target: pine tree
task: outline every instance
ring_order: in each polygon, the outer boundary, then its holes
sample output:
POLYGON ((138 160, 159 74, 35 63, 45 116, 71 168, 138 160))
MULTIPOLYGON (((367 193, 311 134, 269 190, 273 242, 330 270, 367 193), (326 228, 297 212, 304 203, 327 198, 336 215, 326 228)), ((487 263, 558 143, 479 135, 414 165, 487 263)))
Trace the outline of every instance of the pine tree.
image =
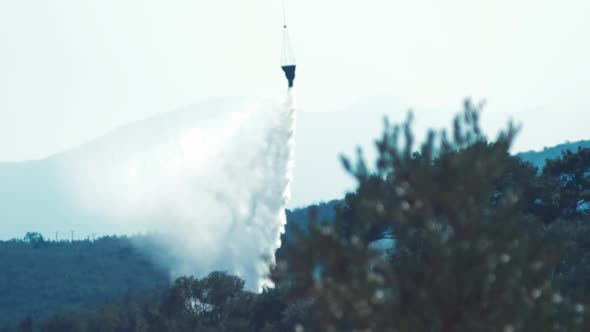
POLYGON ((492 143, 482 134, 479 125, 479 108, 466 101, 464 112, 455 118, 451 138, 444 132, 430 132, 418 152, 414 151, 414 140, 411 130, 411 115, 403 125, 391 126, 386 122, 383 136, 377 141, 378 155, 375 171, 369 171, 360 151, 355 164, 343 157, 344 167, 358 180, 359 188, 354 197, 354 212, 348 213, 353 227, 342 227, 337 219, 335 224, 314 222, 306 232, 297 232, 297 240, 286 243, 285 258, 277 263, 273 275, 275 282, 289 283, 293 299, 308 298, 321 331, 425 331, 429 332, 494 331, 589 331, 586 308, 581 304, 571 302, 552 287, 552 273, 559 256, 558 250, 542 241, 532 216, 524 214, 519 204, 519 191, 509 186, 497 186, 501 176, 511 167, 509 149, 517 131, 511 124, 492 143), (376 248, 371 235, 375 229, 389 229, 394 238, 392 250, 385 252, 376 248))

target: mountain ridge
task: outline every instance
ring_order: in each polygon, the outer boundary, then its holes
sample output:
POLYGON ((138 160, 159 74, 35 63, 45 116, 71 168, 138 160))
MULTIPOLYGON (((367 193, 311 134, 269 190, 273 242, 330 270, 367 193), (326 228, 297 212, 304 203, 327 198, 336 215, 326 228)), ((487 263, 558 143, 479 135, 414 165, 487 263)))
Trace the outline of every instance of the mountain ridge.
MULTIPOLYGON (((109 147, 116 146, 119 154, 134 154, 137 146, 155 145, 175 137, 181 131, 199 127, 218 120, 220 116, 237 109, 252 107, 270 99, 243 97, 220 97, 185 106, 175 111, 162 113, 116 128, 93 140, 59 153, 40 159, 19 162, 11 161, 0 163, 0 216, 3 226, 0 230, 0 239, 22 237, 27 231, 39 231, 44 234, 67 233, 73 229, 83 237, 95 232, 104 235, 114 234, 111 230, 100 230, 101 217, 83 210, 72 208, 76 193, 68 192, 61 184, 71 182, 70 175, 63 167, 64 160, 94 160, 96 154, 100 154, 105 163, 116 157, 109 147)), ((362 146, 367 160, 374 160, 374 136, 382 130, 382 120, 384 116, 397 119, 407 116, 406 106, 395 98, 388 96, 379 96, 359 101, 341 112, 297 112, 297 120, 294 182, 292 186, 292 200, 288 207, 292 212, 311 204, 329 201, 336 197, 342 197, 346 191, 352 191, 355 187, 355 180, 343 171, 338 157, 341 153, 352 155, 356 146, 362 146), (320 187, 317 178, 322 178, 320 187)), ((577 144, 590 147, 590 141, 569 142, 538 152, 524 152, 517 155, 541 168, 544 158, 558 156, 564 148, 575 149, 577 144)), ((432 115, 438 117, 443 117, 442 113, 432 115)), ((95 183, 100 183, 100 179, 94 179, 95 183)))

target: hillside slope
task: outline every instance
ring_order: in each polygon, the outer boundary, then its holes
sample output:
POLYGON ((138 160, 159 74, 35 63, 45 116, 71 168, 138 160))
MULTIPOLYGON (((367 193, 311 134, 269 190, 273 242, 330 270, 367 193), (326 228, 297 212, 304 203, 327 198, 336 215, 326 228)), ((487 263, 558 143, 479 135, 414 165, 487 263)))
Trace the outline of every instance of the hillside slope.
POLYGON ((535 166, 541 171, 545 164, 546 160, 551 159, 559 158, 563 152, 568 150, 574 152, 579 148, 590 148, 590 140, 581 140, 583 141, 572 142, 568 142, 551 147, 546 147, 541 151, 529 151, 516 154, 521 158, 526 161, 531 163, 535 166))

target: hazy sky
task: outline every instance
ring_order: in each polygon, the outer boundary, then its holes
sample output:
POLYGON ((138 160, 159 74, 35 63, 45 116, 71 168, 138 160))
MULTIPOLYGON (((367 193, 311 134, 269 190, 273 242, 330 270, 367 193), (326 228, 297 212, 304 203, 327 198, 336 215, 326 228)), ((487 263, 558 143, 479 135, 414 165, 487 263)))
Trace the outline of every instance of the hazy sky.
MULTIPOLYGON (((231 95, 277 96, 283 92, 286 83, 279 68, 282 18, 280 0, 96 0, 0 0, 0 161, 39 158, 82 143, 123 124, 211 97, 231 95)), ((296 82, 299 105, 306 111, 336 110, 369 95, 392 95, 417 108, 450 113, 458 107, 465 96, 488 99, 487 112, 509 114, 526 125, 517 149, 538 148, 568 140, 589 138, 590 108, 590 19, 590 1, 495 0, 491 1, 450 0, 446 1, 340 0, 288 0, 290 26, 299 68, 296 82)))

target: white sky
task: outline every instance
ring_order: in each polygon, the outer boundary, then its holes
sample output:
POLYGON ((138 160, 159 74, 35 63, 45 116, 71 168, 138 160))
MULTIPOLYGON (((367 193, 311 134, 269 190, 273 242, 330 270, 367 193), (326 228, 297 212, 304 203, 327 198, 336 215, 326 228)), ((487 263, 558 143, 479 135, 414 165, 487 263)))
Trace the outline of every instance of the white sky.
MULTIPOLYGON (((0 0, 0 161, 39 158, 82 143, 121 125, 211 97, 231 95, 277 96, 283 91, 286 83, 279 68, 282 17, 280 0, 99 0, 0 0)), ((465 96, 488 99, 488 113, 509 114, 526 125, 517 149, 529 149, 590 137, 590 60, 590 1, 496 0, 492 1, 434 0, 395 1, 391 0, 289 0, 289 22, 299 66, 296 83, 299 105, 307 111, 335 110, 366 96, 390 94, 415 107, 445 112, 456 110, 465 96)))

